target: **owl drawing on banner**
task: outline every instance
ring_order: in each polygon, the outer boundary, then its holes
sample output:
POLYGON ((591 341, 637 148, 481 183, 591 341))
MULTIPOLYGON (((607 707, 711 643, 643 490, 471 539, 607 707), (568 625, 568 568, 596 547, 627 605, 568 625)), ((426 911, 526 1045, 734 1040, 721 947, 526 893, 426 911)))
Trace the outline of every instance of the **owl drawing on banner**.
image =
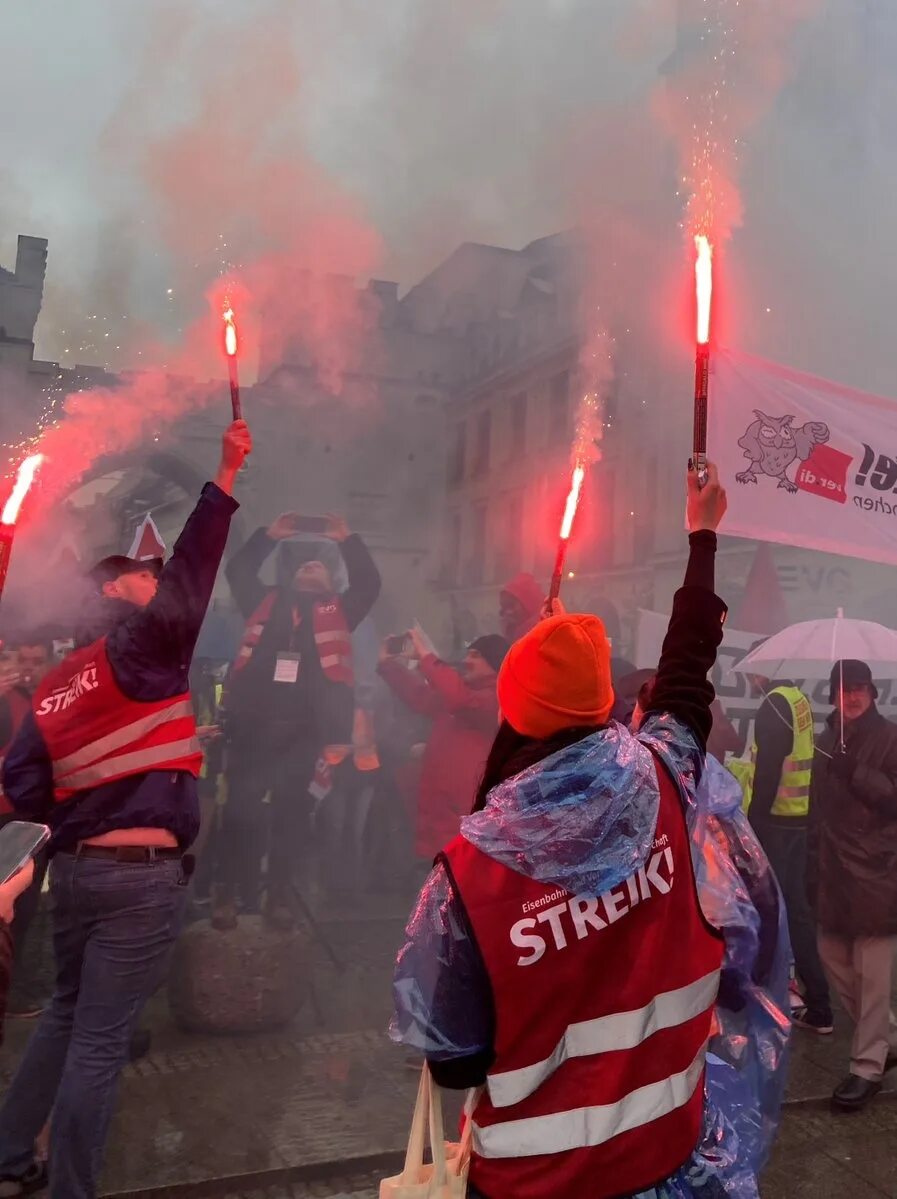
POLYGON ((736 474, 736 480, 742 484, 757 483, 760 474, 776 479, 778 487, 792 493, 799 491, 796 483, 786 473, 792 463, 807 461, 816 446, 829 442, 830 433, 828 425, 814 420, 796 428, 792 428, 793 416, 771 417, 758 410, 754 410, 756 418, 748 427, 738 442, 749 462, 747 469, 736 474))

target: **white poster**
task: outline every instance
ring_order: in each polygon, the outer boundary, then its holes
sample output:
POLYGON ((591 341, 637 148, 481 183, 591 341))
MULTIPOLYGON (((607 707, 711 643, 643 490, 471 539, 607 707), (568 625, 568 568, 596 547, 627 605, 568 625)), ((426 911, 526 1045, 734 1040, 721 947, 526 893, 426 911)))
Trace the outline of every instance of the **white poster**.
POLYGON ((709 403, 708 455, 717 465, 730 502, 722 533, 798 546, 897 565, 897 402, 842 386, 734 351, 717 351, 713 356, 709 403))

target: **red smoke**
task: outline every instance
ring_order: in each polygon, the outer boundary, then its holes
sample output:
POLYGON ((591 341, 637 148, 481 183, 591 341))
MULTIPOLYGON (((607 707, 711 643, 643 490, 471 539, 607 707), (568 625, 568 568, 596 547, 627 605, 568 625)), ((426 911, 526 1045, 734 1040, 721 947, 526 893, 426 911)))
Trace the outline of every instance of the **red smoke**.
POLYGON ((60 493, 104 453, 126 451, 165 431, 192 410, 224 395, 223 383, 196 381, 224 375, 221 332, 221 293, 226 282, 239 313, 243 378, 258 361, 263 333, 265 362, 276 363, 288 348, 292 359, 313 368, 321 386, 336 394, 376 321, 376 307, 357 283, 371 273, 380 257, 380 242, 357 200, 330 178, 308 149, 303 117, 304 94, 294 46, 296 13, 290 4, 260 4, 241 22, 201 19, 180 4, 154 5, 151 30, 130 94, 105 132, 103 150, 120 168, 135 171, 144 188, 140 207, 153 215, 139 230, 170 261, 173 291, 194 309, 175 347, 144 346, 139 362, 158 364, 139 374, 125 376, 118 386, 77 393, 67 399, 64 419, 40 439, 49 459, 42 489, 45 497, 60 493), (157 94, 165 86, 185 88, 188 120, 158 129, 157 94))

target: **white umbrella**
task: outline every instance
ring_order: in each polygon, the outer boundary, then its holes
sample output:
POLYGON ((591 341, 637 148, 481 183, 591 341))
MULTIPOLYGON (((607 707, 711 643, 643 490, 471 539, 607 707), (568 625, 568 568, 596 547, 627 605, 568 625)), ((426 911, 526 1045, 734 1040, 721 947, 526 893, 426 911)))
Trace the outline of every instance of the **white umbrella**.
POLYGON ((840 610, 835 618, 804 622, 793 625, 771 636, 749 653, 732 668, 735 672, 753 674, 773 679, 795 677, 806 679, 823 679, 828 677, 835 662, 842 659, 855 659, 866 662, 875 678, 897 678, 897 632, 877 623, 845 618, 840 610))

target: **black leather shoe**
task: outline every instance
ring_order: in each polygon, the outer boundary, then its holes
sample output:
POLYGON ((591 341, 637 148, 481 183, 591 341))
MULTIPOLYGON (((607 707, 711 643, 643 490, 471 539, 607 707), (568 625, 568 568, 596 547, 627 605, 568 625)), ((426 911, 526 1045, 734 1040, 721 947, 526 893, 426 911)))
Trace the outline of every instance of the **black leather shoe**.
POLYGON ((838 1110, 849 1111, 858 1111, 878 1095, 882 1088, 881 1082, 868 1080, 851 1073, 841 1082, 832 1094, 832 1106, 838 1110))

